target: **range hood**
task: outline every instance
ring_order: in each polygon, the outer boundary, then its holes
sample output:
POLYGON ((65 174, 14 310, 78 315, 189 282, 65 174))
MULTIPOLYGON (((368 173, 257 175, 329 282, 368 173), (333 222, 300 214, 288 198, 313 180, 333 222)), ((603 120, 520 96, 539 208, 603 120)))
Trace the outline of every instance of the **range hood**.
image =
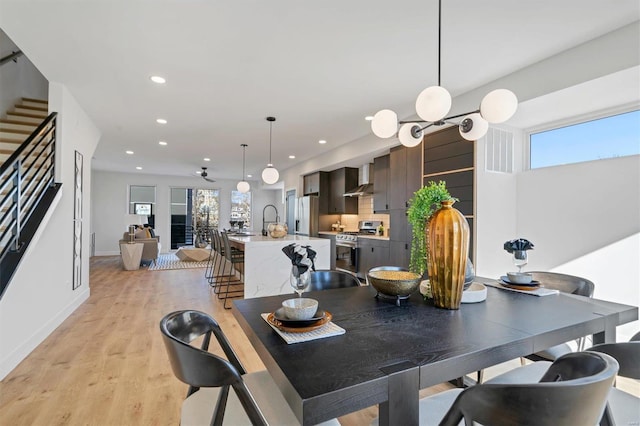
POLYGON ((372 171, 373 164, 365 164, 359 168, 359 186, 350 190, 343 194, 343 196, 355 197, 365 195, 369 195, 373 194, 372 171))

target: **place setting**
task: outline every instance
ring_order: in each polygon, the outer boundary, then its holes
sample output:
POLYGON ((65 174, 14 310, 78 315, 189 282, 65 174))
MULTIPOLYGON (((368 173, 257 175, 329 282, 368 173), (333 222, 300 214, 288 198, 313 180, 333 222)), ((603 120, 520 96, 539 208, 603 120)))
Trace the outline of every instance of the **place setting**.
POLYGON ((302 342, 345 334, 346 331, 332 322, 332 315, 329 311, 321 309, 317 300, 310 298, 303 298, 302 295, 311 283, 311 272, 315 270, 314 261, 316 253, 309 247, 293 243, 281 249, 292 262, 292 268, 290 276, 290 284, 299 297, 284 300, 281 307, 270 313, 261 314, 262 318, 289 344, 302 342))
POLYGON ((514 265, 518 268, 518 272, 508 272, 497 280, 497 283, 484 283, 497 288, 538 296, 544 296, 558 294, 558 290, 545 288, 543 284, 533 278, 532 273, 522 272, 522 268, 528 263, 528 256, 527 251, 534 249, 534 244, 528 240, 521 238, 505 241, 504 246, 505 251, 511 254, 514 265))

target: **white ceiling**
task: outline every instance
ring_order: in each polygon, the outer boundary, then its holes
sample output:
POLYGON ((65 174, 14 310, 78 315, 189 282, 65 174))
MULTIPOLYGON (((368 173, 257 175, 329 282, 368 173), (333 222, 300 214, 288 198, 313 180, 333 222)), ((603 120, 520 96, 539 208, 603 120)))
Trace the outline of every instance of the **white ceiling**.
MULTIPOLYGON (((135 166, 143 166, 141 173, 195 176, 194 172, 205 164, 212 177, 238 179, 242 171, 242 143, 247 143, 247 173, 259 176, 268 159, 269 114, 278 117, 273 128, 273 163, 281 170, 371 133, 365 117, 382 108, 393 108, 403 117, 412 115, 416 96, 423 88, 437 83, 437 1, 328 0, 312 2, 296 0, 145 0, 42 1, 0 0, 0 25, 49 80, 64 83, 103 133, 92 164, 95 169, 135 172, 135 166), (151 75, 163 75, 168 81, 161 87, 149 81, 151 75), (158 117, 167 118, 168 125, 155 124, 158 117), (168 147, 158 146, 158 140, 168 141, 168 147), (135 150, 134 156, 125 155, 125 150, 135 150), (327 139, 327 145, 318 144, 319 139, 327 139), (201 160, 210 156, 210 164, 201 160)), ((640 6, 636 0, 537 0, 528 2, 508 0, 444 0, 442 15, 442 84, 455 96, 637 20, 640 6)))

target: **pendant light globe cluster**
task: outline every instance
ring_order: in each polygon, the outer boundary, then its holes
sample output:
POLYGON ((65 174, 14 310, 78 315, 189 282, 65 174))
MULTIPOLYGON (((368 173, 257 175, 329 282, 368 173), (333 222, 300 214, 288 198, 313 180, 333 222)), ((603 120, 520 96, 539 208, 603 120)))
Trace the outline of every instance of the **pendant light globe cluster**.
POLYGON ((262 177, 263 181, 267 184, 273 184, 277 182, 279 178, 279 173, 277 169, 273 166, 271 158, 272 131, 272 124, 276 121, 276 117, 267 117, 266 120, 270 123, 269 142, 269 162, 266 167, 262 172, 262 177))
POLYGON ((508 89, 499 89, 491 91, 482 100, 478 110, 447 117, 451 108, 452 100, 450 93, 440 85, 441 5, 441 0, 439 0, 438 45, 438 85, 429 87, 422 91, 417 97, 415 107, 417 114, 422 120, 404 121, 399 121, 397 115, 393 110, 385 109, 377 112, 371 122, 371 127, 374 134, 381 138, 390 138, 397 134, 400 141, 403 145, 410 147, 416 146, 422 141, 425 129, 431 126, 440 126, 446 124, 453 124, 458 125, 461 136, 467 140, 474 141, 484 136, 488 132, 489 123, 501 123, 508 120, 515 114, 518 104, 517 96, 508 89), (461 118, 460 122, 452 121, 461 118))
POLYGON ((250 184, 245 180, 246 175, 245 172, 245 156, 247 144, 242 144, 240 145, 243 149, 243 170, 242 179, 241 181, 237 183, 237 190, 242 193, 245 193, 249 192, 250 188, 250 184))

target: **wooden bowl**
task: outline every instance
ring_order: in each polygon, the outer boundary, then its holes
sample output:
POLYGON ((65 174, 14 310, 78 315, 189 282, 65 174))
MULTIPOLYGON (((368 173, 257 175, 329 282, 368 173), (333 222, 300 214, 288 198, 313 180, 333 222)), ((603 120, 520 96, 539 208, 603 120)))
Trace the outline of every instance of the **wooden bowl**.
POLYGON ((380 293, 390 296, 408 296, 417 290, 420 284, 422 277, 418 274, 409 271, 375 268, 368 272, 367 277, 370 284, 380 293))

